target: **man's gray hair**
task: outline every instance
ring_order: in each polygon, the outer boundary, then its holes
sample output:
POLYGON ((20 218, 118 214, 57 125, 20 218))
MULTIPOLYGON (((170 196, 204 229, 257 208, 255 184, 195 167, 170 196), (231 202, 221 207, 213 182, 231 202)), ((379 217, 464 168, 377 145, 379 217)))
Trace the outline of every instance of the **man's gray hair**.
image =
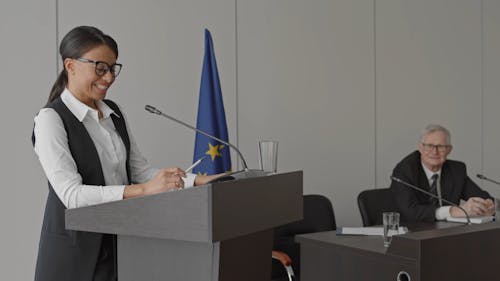
POLYGON ((421 131, 420 138, 421 143, 426 135, 439 131, 442 132, 446 135, 446 140, 448 145, 452 144, 451 143, 451 136, 449 130, 442 126, 437 124, 429 124, 421 131))

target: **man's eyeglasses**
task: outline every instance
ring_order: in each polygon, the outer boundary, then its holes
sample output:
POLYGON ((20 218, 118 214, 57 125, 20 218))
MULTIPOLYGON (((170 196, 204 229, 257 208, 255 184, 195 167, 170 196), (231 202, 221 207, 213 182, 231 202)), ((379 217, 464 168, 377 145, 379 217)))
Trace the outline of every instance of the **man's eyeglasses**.
POLYGON ((106 62, 100 61, 96 61, 84 58, 77 58, 76 60, 81 61, 79 62, 91 63, 95 64, 95 72, 98 76, 102 76, 106 74, 109 70, 113 76, 116 77, 118 76, 121 70, 122 66, 122 64, 116 63, 112 65, 107 64, 106 62))
POLYGON ((429 152, 433 151, 436 149, 440 152, 444 152, 448 150, 451 146, 449 145, 439 145, 429 144, 421 142, 421 143, 423 147, 424 151, 429 152))

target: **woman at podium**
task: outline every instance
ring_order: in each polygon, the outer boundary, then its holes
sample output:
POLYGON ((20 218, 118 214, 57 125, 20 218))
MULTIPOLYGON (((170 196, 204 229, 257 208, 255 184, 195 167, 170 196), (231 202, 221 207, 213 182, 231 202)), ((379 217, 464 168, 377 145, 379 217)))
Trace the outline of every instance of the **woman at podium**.
POLYGON ((128 128, 125 117, 116 103, 105 99, 107 93, 122 69, 122 65, 118 61, 118 46, 113 38, 94 27, 80 26, 69 31, 62 40, 59 49, 63 64, 63 68, 52 88, 48 101, 35 118, 32 139, 35 151, 48 180, 49 190, 41 233, 35 276, 36 281, 65 281, 69 280, 102 281, 116 280, 116 238, 112 235, 66 230, 64 220, 64 209, 74 208, 173 190, 205 183, 215 177, 187 174, 180 168, 153 169, 141 154, 128 128))

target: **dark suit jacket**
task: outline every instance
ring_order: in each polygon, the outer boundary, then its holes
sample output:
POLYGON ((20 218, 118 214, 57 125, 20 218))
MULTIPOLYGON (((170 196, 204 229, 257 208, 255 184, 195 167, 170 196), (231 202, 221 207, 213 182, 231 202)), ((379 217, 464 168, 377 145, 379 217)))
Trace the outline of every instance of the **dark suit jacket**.
MULTIPOLYGON (((467 176, 466 165, 462 162, 451 160, 447 160, 442 166, 440 179, 441 189, 443 198, 456 204, 460 204, 460 199, 467 200, 471 197, 492 198, 487 192, 481 189, 467 176)), ((429 196, 408 187, 393 180, 390 187, 398 206, 402 221, 435 221, 435 212, 438 207, 432 204, 429 196)), ((415 151, 399 162, 393 171, 394 176, 423 189, 429 191, 430 189, 429 183, 421 164, 420 151, 415 151)), ((443 205, 447 205, 443 201, 443 205)))

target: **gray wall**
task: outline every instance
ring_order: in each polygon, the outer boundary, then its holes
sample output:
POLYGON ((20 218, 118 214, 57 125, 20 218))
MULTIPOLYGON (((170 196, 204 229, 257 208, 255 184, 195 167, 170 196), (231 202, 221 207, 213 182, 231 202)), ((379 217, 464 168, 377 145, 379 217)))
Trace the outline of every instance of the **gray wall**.
POLYGON ((32 151, 31 136, 34 115, 45 102, 56 71, 55 15, 54 2, 33 1, 0 1, 0 48, 1 52, 0 82, 3 101, 0 113, 0 121, 2 132, 0 151, 0 167, 2 182, 2 195, 0 201, 0 221, 2 225, 0 236, 0 280, 32 280, 46 192, 46 181, 37 160, 32 151))
MULTIPOLYGON (((493 0, 472 1, 464 0, 368 0, 362 1, 340 0, 321 1, 275 0, 238 1, 234 0, 108 1, 21 1, 7 0, 0 3, 0 26, 2 61, 0 80, 6 102, 0 112, 3 135, 0 163, 4 184, 0 216, 2 222, 7 222, 1 235, 0 278, 7 280, 31 280, 33 273, 45 197, 47 193, 46 180, 32 151, 30 140, 33 116, 44 103, 59 68, 57 43, 67 31, 78 24, 95 25, 116 38, 120 47, 120 61, 126 66, 108 95, 126 111, 131 129, 144 153, 155 166, 188 166, 192 159, 194 134, 168 121, 146 113, 143 109, 145 104, 152 104, 188 122, 195 123, 203 52, 203 28, 208 27, 213 34, 231 141, 239 145, 251 167, 257 167, 257 143, 259 139, 275 139, 279 141, 279 171, 304 170, 304 192, 324 194, 332 200, 339 225, 360 225, 355 196, 363 189, 387 187, 388 177, 396 162, 416 147, 419 130, 429 122, 442 123, 451 129, 454 148, 451 157, 467 161, 470 175, 481 172, 499 179, 500 137, 498 127, 500 99, 500 17, 500 2, 493 0)), ((500 189, 486 183, 484 187, 496 196, 500 196, 500 189)))

